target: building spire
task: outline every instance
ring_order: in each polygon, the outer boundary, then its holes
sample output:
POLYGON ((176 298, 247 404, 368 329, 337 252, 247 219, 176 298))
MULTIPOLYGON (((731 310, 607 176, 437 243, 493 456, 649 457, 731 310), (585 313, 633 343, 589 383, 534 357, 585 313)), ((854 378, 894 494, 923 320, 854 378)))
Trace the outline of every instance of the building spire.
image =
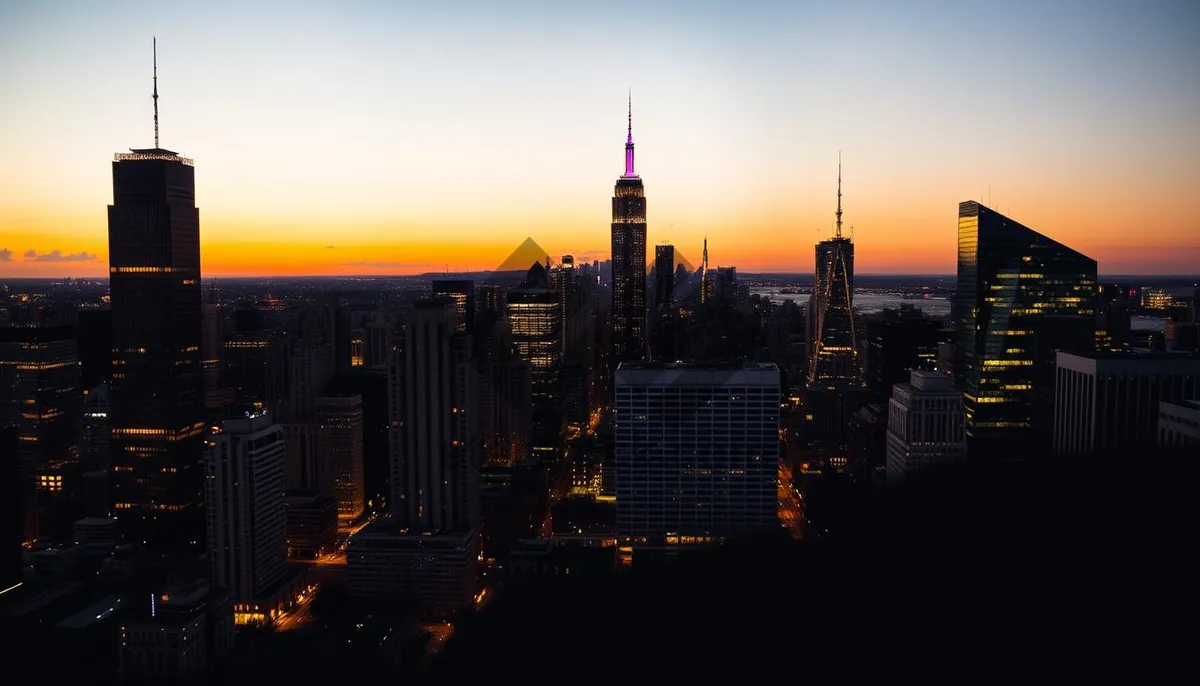
POLYGON ((158 103, 157 80, 156 37, 153 37, 153 92, 152 96, 154 108, 154 145, 155 149, 159 149, 159 122, 158 103))
POLYGON ((631 94, 630 88, 628 99, 627 140, 625 146, 625 177, 636 177, 634 162, 634 145, 632 137, 632 117, 631 94))
POLYGON ((839 150, 838 178, 837 189, 836 231, 835 238, 842 238, 842 208, 841 201, 842 197, 841 184, 841 154, 839 150))

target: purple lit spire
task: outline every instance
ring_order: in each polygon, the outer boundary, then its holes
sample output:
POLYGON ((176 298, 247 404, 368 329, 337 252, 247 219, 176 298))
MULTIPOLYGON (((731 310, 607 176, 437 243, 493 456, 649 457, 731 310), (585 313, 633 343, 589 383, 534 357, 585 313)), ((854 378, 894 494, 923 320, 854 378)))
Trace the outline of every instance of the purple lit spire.
POLYGON ((632 118, 631 95, 631 90, 630 88, 628 104, 628 117, 627 140, 625 146, 625 177, 635 177, 636 175, 634 164, 634 145, 632 137, 632 118))

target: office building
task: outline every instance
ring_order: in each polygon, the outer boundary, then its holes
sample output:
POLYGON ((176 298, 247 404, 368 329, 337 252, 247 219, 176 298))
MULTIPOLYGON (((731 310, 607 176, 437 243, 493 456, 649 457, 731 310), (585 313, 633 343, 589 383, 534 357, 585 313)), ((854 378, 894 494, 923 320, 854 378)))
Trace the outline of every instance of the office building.
POLYGON ((474 598, 479 547, 475 399, 474 386, 477 380, 469 337, 455 334, 454 309, 443 300, 418 301, 406 323, 402 358, 392 373, 392 476, 391 517, 369 525, 352 539, 347 551, 349 592, 360 597, 405 596, 426 610, 444 614, 469 605, 474 598))
POLYGON ((700 543, 778 530, 776 481, 779 463, 779 422, 780 372, 773 364, 703 365, 625 362, 615 372, 617 422, 614 463, 618 534, 623 541, 660 545, 700 543))
POLYGON ((1137 352, 1128 354, 1104 353, 1085 355, 1062 353, 1057 354, 1057 376, 1055 380, 1054 431, 1054 453, 1065 456, 1134 457, 1153 450, 1159 443, 1161 403, 1176 403, 1200 397, 1200 357, 1188 354, 1137 352))
POLYGON ((321 454, 323 459, 329 461, 333 474, 333 491, 338 503, 338 522, 348 525, 360 517, 364 510, 364 421, 362 397, 357 395, 341 397, 317 397, 315 411, 320 428, 321 454))
POLYGON ((625 172, 616 182, 612 206, 611 243, 612 287, 611 323, 614 362, 642 359, 645 351, 646 303, 646 201, 642 179, 635 172, 630 103, 627 137, 625 148, 625 172))
POLYGON ((1096 261, 974 201, 960 202, 958 225, 958 280, 953 306, 957 333, 954 381, 963 395, 968 444, 973 455, 1002 459, 1017 458, 1032 447, 1049 447, 1055 355, 1058 351, 1088 352, 1095 344, 1096 261))
POLYGON ((559 293, 552 287, 545 267, 540 263, 534 263, 521 284, 507 292, 506 312, 513 345, 517 355, 531 366, 531 386, 533 409, 533 432, 534 450, 540 455, 554 452, 562 434, 561 379, 563 354, 563 311, 559 293))
POLYGON ((1200 400, 1185 400, 1178 402, 1160 402, 1159 407, 1158 434, 1158 445, 1169 450, 1200 450, 1200 400))
POLYGON ((934 371, 912 371, 909 382, 895 384, 888 408, 887 436, 886 477, 888 482, 897 482, 914 473, 932 467, 965 461, 967 452, 964 417, 961 394, 948 376, 934 371))
POLYGON ((113 432, 111 485, 115 513, 130 540, 142 541, 154 549, 201 545, 204 524, 201 512, 204 397, 200 350, 202 334, 199 214, 195 202, 195 172, 192 161, 159 146, 157 132, 157 94, 155 90, 155 147, 116 154, 113 164, 113 204, 108 207, 108 224, 113 364, 111 419, 113 432))
POLYGON ((56 512, 71 495, 65 487, 74 475, 79 456, 78 433, 81 416, 80 368, 74 327, 43 318, 37 313, 30 324, 0 327, 0 425, 16 425, 20 434, 18 450, 3 457, 18 462, 18 476, 24 495, 23 533, 27 541, 41 534, 62 534, 62 530, 52 531, 51 523, 57 521, 56 512))
POLYGON ((439 279, 432 282, 432 293, 434 297, 442 297, 450 299, 453 303, 455 314, 455 332, 460 334, 473 332, 475 314, 474 295, 474 286, 472 281, 468 279, 439 279))
POLYGON ((854 243, 842 233, 841 166, 839 161, 835 237, 817 243, 815 250, 815 276, 813 293, 809 300, 808 314, 810 367, 808 377, 809 384, 824 386, 843 384, 857 385, 859 381, 856 334, 853 308, 854 286, 854 243))
POLYGON ((207 587, 179 587, 152 594, 139 603, 133 615, 122 624, 120 631, 120 673, 122 678, 131 681, 154 680, 172 682, 198 677, 228 654, 234 643, 234 624, 233 609, 229 594, 223 590, 207 587))
POLYGON ((224 421, 219 432, 207 439, 205 462, 205 483, 208 553, 212 580, 216 585, 230 590, 238 604, 265 600, 278 590, 286 575, 287 544, 285 535, 284 472, 285 447, 282 429, 266 411, 260 411, 224 421))

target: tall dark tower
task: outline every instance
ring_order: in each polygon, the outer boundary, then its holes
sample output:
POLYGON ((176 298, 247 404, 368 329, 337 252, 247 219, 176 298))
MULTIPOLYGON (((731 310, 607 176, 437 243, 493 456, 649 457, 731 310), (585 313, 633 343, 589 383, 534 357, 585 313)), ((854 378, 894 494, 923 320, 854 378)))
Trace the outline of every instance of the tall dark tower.
POLYGON ((627 138, 625 149, 625 172, 616 182, 612 206, 611 238, 612 242, 612 331, 614 351, 614 365, 620 361, 642 359, 645 349, 646 303, 646 202, 642 180, 635 172, 630 99, 627 138))
POLYGON ((654 307, 669 306, 673 296, 675 276, 675 253, 673 245, 657 245, 654 266, 654 307))
POLYGON ((815 278, 810 310, 811 325, 809 384, 846 382, 857 383, 859 379, 853 311, 854 249, 852 240, 842 234, 841 179, 841 165, 839 160, 835 238, 818 242, 815 251, 815 278))
POLYGON ((116 154, 113 166, 114 202, 108 207, 112 336, 114 371, 111 390, 112 462, 112 493, 115 513, 127 536, 158 550, 203 543, 202 505, 204 405, 201 354, 202 331, 198 210, 195 205, 193 161, 158 146, 156 63, 155 58, 155 147, 116 154))

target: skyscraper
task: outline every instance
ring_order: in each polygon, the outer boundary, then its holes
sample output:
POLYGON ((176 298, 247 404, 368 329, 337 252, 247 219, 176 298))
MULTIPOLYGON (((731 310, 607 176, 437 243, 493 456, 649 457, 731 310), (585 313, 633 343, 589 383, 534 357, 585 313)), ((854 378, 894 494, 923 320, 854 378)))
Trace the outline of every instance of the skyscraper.
POLYGON ((204 404, 200 349, 202 324, 200 282, 199 220, 195 200, 195 175, 192 161, 158 145, 157 92, 155 75, 155 147, 116 154, 113 166, 114 202, 108 209, 108 225, 114 366, 111 410, 114 513, 128 536, 156 548, 197 544, 204 530, 201 517, 204 404))
POLYGON ((230 590, 240 607, 245 604, 274 605, 269 601, 286 574, 286 553, 284 490, 285 443, 282 428, 264 411, 222 422, 222 430, 208 439, 205 460, 206 511, 209 560, 213 583, 230 590))
POLYGON ((364 487, 364 451, 363 400, 358 394, 341 397, 320 397, 316 399, 316 413, 320 434, 319 444, 321 457, 330 463, 333 475, 333 492, 337 499, 339 523, 349 524, 361 516, 365 508, 364 487))
POLYGON ((612 206, 611 243, 612 277, 612 303, 611 314, 614 355, 614 365, 620 361, 642 359, 645 350, 646 302, 646 201, 642 179, 635 173, 630 102, 627 136, 625 147, 625 172, 616 182, 612 206))
POLYGON ((857 383, 859 379, 855 324, 853 310, 854 280, 854 246, 851 239, 842 234, 841 177, 841 166, 839 161, 836 220, 836 232, 834 238, 818 242, 815 251, 816 268, 813 293, 810 299, 809 317, 811 333, 809 383, 826 384, 844 382, 857 383))
POLYGON ((472 333, 474 326, 475 311, 474 302, 474 289, 473 282, 468 279, 440 279, 432 281, 432 292, 435 297, 446 297, 454 302, 455 316, 455 333, 472 333))
POLYGON ((1053 411, 1053 371, 1056 351, 1086 352, 1095 342, 1096 261, 976 202, 968 201, 959 204, 958 235, 958 278, 953 306, 957 331, 955 383, 963 395, 968 444, 973 454, 1002 458, 1014 457, 1029 449, 1029 440, 1050 440, 1046 423, 1053 411))
POLYGON ((552 287, 545 267, 535 261, 522 284, 507 291, 507 315, 513 346, 518 356, 530 364, 532 375, 533 430, 534 450, 541 453, 552 453, 562 432, 561 379, 563 356, 563 311, 560 294, 552 287))
POLYGON ((670 304, 673 296, 675 275, 674 265, 675 261, 675 254, 674 245, 656 245, 654 268, 654 299, 652 304, 656 308, 670 304))
POLYGON ((657 545, 704 543, 728 537, 769 532, 779 527, 777 512, 777 481, 779 462, 779 420, 780 372, 774 364, 721 365, 627 362, 618 367, 615 380, 617 417, 615 459, 618 535, 625 539, 657 545))
POLYGON ((391 465, 391 518, 371 524, 353 538, 348 549, 348 588, 359 597, 403 595, 429 610, 447 612, 469 605, 475 593, 478 546, 478 506, 474 392, 476 379, 469 336, 455 334, 455 312, 443 299, 432 299, 418 302, 406 321, 402 359, 394 364, 389 381, 392 442, 391 465))

